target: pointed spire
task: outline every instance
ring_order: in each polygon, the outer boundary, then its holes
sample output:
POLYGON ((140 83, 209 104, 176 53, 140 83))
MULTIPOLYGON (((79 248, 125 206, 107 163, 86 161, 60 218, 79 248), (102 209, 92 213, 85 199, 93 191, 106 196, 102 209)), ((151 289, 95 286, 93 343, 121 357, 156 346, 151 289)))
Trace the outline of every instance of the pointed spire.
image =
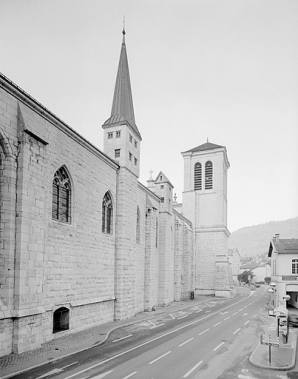
POLYGON ((131 88, 129 70, 128 63, 125 40, 126 31, 125 30, 125 24, 123 24, 123 38, 118 69, 115 87, 112 107, 111 116, 104 124, 103 127, 113 124, 117 123, 121 123, 125 122, 129 124, 134 131, 139 137, 141 139, 140 133, 136 125, 135 120, 133 105, 132 92, 131 88))

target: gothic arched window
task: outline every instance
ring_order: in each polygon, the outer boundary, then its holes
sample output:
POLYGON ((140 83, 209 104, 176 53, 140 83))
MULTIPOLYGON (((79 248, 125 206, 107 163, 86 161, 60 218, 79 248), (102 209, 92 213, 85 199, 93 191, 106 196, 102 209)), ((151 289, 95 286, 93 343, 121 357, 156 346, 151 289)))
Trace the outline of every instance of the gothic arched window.
POLYGON ((138 206, 137 208, 137 214, 136 229, 136 242, 139 243, 140 243, 140 211, 138 206))
POLYGON ((194 167, 194 189, 197 190, 201 190, 202 188, 202 167, 201 163, 197 162, 194 167))
POLYGON ((70 218, 71 214, 70 210, 71 198, 71 186, 69 177, 64 167, 62 167, 58 170, 57 170, 54 176, 53 185, 52 208, 52 218, 59 221, 63 222, 70 223, 70 218))
POLYGON ((109 192, 106 192, 106 194, 104 196, 102 204, 102 232, 110 234, 112 233, 112 223, 113 209, 111 196, 109 192))
POLYGON ((207 161, 205 165, 205 189, 212 189, 213 187, 213 166, 211 161, 207 161))

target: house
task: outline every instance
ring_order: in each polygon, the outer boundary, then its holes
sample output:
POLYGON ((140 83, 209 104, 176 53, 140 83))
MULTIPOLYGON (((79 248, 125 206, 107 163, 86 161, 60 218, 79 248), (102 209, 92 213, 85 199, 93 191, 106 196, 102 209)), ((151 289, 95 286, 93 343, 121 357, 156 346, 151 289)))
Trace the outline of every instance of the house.
POLYGON ((286 304, 285 296, 289 294, 290 298, 287 303, 298 309, 298 239, 293 238, 291 239, 280 239, 279 234, 276 234, 270 242, 268 255, 271 259, 271 268, 272 272, 271 277, 271 283, 275 283, 276 287, 272 286, 274 290, 272 301, 273 307, 281 306, 285 306, 286 304))

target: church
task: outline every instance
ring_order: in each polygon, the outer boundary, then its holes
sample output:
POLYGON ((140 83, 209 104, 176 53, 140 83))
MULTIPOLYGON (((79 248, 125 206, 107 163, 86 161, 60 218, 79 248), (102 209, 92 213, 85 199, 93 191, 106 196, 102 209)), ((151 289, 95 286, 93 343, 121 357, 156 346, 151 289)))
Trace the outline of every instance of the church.
POLYGON ((188 298, 192 294, 230 297, 233 292, 231 265, 228 260, 227 197, 227 172, 229 165, 226 148, 208 141, 182 153, 184 164, 184 190, 181 203, 177 203, 173 191, 173 185, 164 172, 159 172, 156 178, 150 177, 146 186, 138 181, 140 171, 142 132, 135 121, 124 30, 110 118, 103 123, 104 147, 100 150, 5 76, 0 73, 0 197, 1 201, 0 216, 0 268, 0 356, 32 350, 53 339, 97 325, 132 317, 136 314, 188 298))

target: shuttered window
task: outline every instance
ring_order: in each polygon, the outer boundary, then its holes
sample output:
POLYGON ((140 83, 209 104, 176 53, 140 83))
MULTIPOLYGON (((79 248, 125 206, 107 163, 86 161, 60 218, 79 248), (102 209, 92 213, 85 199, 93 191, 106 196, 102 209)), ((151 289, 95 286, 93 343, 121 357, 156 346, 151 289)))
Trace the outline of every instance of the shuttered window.
POLYGON ((112 201, 112 200, 110 195, 108 191, 104 196, 102 204, 102 232, 110 234, 112 233, 113 212, 112 201))
POLYGON ((70 223, 70 208, 71 190, 70 181, 67 172, 62 166, 54 175, 53 185, 52 208, 52 218, 66 223, 70 223))
POLYGON ((197 162, 194 167, 194 189, 197 190, 201 190, 202 188, 202 167, 201 163, 197 162))
POLYGON ((213 166, 211 161, 207 161, 205 165, 205 189, 212 189, 213 187, 213 166))

